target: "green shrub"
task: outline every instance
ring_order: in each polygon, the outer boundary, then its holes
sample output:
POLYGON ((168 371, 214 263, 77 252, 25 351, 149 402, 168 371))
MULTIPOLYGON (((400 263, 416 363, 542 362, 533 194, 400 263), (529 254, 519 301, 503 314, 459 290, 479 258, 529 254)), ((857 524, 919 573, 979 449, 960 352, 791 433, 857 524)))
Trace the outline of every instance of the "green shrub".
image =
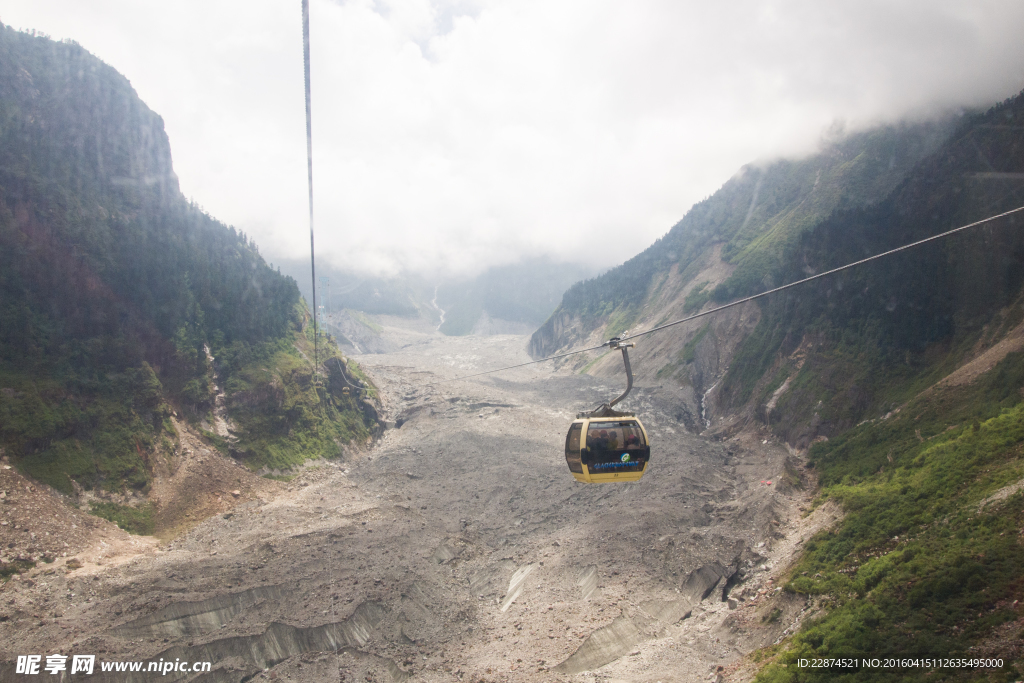
POLYGON ((151 502, 135 507, 108 502, 93 501, 90 505, 90 512, 95 515, 108 520, 130 533, 138 535, 153 535, 155 527, 154 506, 151 502))
POLYGON ((708 280, 694 286, 687 295, 684 300, 683 313, 688 314, 700 309, 711 299, 712 294, 712 290, 707 290, 708 280))
POLYGON ((0 561, 0 580, 6 582, 12 575, 23 573, 36 566, 36 562, 30 560, 16 559, 9 562, 0 561))

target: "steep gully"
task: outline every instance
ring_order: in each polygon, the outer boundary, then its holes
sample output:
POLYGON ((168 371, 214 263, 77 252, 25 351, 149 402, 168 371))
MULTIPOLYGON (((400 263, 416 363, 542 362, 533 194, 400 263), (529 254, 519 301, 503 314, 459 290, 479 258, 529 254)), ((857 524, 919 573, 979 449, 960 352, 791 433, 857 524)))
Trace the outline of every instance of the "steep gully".
MULTIPOLYGON (((581 486, 567 475, 561 451, 566 426, 575 412, 606 399, 619 388, 589 376, 554 374, 535 365, 495 377, 437 383, 443 379, 525 358, 525 337, 443 338, 428 326, 411 330, 385 320, 398 352, 358 357, 383 390, 390 420, 402 422, 369 451, 349 450, 341 462, 312 464, 280 493, 265 496, 212 518, 158 550, 121 557, 117 562, 72 569, 61 561, 26 580, 10 581, 2 591, 10 617, 0 622, 5 661, 26 653, 96 654, 100 660, 211 661, 214 669, 192 680, 223 681, 263 680, 586 681, 605 676, 635 681, 702 680, 733 665, 752 648, 772 642, 804 614, 808 605, 786 603, 771 583, 800 539, 819 521, 799 519, 803 492, 778 485, 799 472, 799 463, 781 446, 752 433, 721 442, 687 433, 675 420, 671 397, 640 386, 628 406, 642 413, 656 446, 650 472, 640 483, 612 486, 581 486), (760 627, 763 611, 781 606, 784 617, 760 627)), ((0 680, 18 680, 10 664, 0 669, 0 680)), ((111 680, 134 680, 127 674, 107 674, 111 680)))

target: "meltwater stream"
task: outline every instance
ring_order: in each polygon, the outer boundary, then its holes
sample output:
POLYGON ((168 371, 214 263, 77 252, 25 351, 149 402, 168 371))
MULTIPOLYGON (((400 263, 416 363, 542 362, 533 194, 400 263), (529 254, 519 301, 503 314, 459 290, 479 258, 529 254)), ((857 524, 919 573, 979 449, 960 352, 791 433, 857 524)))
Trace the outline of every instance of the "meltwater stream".
POLYGON ((437 303, 437 297, 439 285, 435 286, 434 296, 431 302, 431 304, 435 309, 439 311, 440 315, 440 321, 435 329, 439 331, 441 326, 445 323, 445 310, 439 307, 437 303))

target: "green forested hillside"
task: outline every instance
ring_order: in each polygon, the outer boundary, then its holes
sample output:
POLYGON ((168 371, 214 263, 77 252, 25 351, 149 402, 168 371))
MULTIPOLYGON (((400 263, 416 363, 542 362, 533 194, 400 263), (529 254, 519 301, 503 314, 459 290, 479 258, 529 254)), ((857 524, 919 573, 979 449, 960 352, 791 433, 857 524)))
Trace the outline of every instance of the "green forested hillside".
MULTIPOLYGON (((791 384, 773 411, 776 430, 792 442, 804 445, 818 434, 831 435, 896 406, 958 364, 976 343, 992 343, 1018 322, 1019 313, 999 313, 1019 297, 1024 279, 1024 218, 1009 217, 978 230, 885 259, 764 301, 759 326, 741 345, 722 384, 722 404, 733 407, 761 401, 790 377, 791 384), (812 429, 807 421, 816 410, 818 416, 812 429), (788 358, 803 344, 799 357, 788 358)), ((782 264, 769 273, 772 283, 789 282, 965 224, 1024 205, 1024 127, 1014 124, 1024 119, 1024 97, 1018 96, 983 114, 969 117, 936 153, 926 158, 885 198, 873 206, 839 208, 788 246, 782 264)))
MULTIPOLYGON (((836 676, 797 670, 797 658, 879 652, 908 657, 937 655, 1000 658, 1005 664, 996 671, 844 671, 845 680, 1019 680, 1022 670, 1020 602, 1024 597, 1021 579, 1024 496, 1021 492, 1024 359, 1014 352, 976 377, 935 384, 966 361, 999 343, 1024 320, 1024 218, 1011 216, 958 236, 835 277, 826 286, 806 288, 768 301, 755 331, 742 343, 723 382, 723 400, 735 406, 757 404, 788 381, 768 419, 774 431, 799 446, 816 440, 809 454, 822 486, 819 499, 836 499, 848 515, 837 527, 812 538, 791 576, 786 590, 813 597, 823 609, 792 638, 764 652, 768 665, 759 676, 764 681, 831 680, 836 676)), ((801 237, 776 277, 788 281, 1024 205, 1024 95, 967 119, 940 149, 917 166, 897 189, 876 206, 838 211, 801 237)))
POLYGON ((613 335, 632 324, 648 296, 653 280, 674 267, 681 271, 683 285, 697 275, 711 246, 721 245, 721 257, 736 267, 731 277, 694 304, 701 304, 711 298, 719 302, 765 289, 801 234, 840 208, 870 205, 881 201, 921 159, 934 151, 950 133, 952 121, 896 125, 838 138, 826 144, 823 152, 801 160, 782 160, 760 165, 748 165, 710 197, 696 204, 666 235, 632 259, 602 275, 571 286, 555 313, 535 334, 530 347, 536 355, 544 355, 559 347, 551 332, 559 315, 580 319, 585 329, 594 329, 614 320, 613 335))
MULTIPOLYGON (((827 146, 821 154, 798 161, 778 161, 764 168, 748 167, 692 210, 664 237, 636 257, 600 277, 573 285, 566 293, 558 310, 532 337, 531 352, 540 357, 568 344, 555 331, 575 318, 584 331, 601 329, 607 338, 633 326, 644 305, 651 302, 667 271, 678 269, 677 287, 688 285, 708 263, 713 246, 732 273, 717 285, 691 287, 681 306, 683 314, 762 291, 1024 204, 1024 128, 1016 124, 1024 115, 1024 98, 1018 96, 984 113, 965 115, 954 122, 893 126, 844 138, 827 146)), ((725 412, 760 406, 789 379, 769 419, 777 431, 795 445, 806 446, 815 436, 835 434, 903 400, 959 361, 998 312, 1019 296, 1024 270, 1024 253, 1014 217, 971 233, 760 301, 762 319, 752 333, 741 341, 721 383, 718 404, 725 412)), ((995 338, 1013 321, 1002 320, 988 333, 995 338)))
MULTIPOLYGON (((214 359, 266 361, 267 350, 289 345, 301 335, 303 311, 295 282, 270 269, 248 237, 214 219, 180 195, 161 118, 141 102, 125 78, 74 43, 60 43, 0 26, 0 445, 21 470, 69 493, 73 487, 144 488, 151 477, 150 457, 175 437, 168 418, 175 409, 197 420, 207 415, 213 405, 214 359)), ((308 390, 307 403, 317 404, 315 393, 308 390)))

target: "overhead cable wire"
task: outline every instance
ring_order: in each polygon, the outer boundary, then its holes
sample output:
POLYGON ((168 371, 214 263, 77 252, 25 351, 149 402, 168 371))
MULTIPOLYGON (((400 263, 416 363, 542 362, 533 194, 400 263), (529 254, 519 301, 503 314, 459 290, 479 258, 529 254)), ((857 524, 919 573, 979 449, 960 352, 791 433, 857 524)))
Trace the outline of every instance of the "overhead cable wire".
POLYGON ((1024 211, 1024 206, 993 216, 926 238, 836 268, 735 301, 706 311, 641 332, 621 338, 619 341, 625 341, 643 336, 730 308, 824 277, 928 243, 947 237, 952 235, 1019 212, 1024 211))
MULTIPOLYGON (((327 400, 325 387, 318 386, 319 370, 318 344, 319 338, 318 313, 316 291, 314 228, 313 179, 311 121, 310 39, 309 26, 309 0, 301 0, 302 16, 305 100, 307 159, 310 239, 314 337, 314 365, 313 369, 314 389, 317 393, 322 418, 326 418, 327 400)), ((331 608, 332 620, 337 624, 337 613, 334 568, 335 560, 333 542, 328 559, 329 584, 331 588, 331 608)), ((340 647, 339 643, 335 643, 334 653, 337 660, 340 647)), ((319 422, 317 428, 319 434, 319 422)))
POLYGON ((839 267, 753 295, 671 322, 641 332, 607 341, 600 345, 581 349, 577 349, 540 359, 473 374, 458 377, 446 380, 436 380, 437 383, 468 379, 540 363, 607 347, 614 341, 623 342, 644 336, 734 307, 794 287, 904 251, 908 250, 1011 215, 1024 211, 1024 205, 1017 208, 904 245, 839 267))
POLYGON ((312 287, 314 339, 314 378, 319 374, 318 349, 318 325, 315 266, 314 225, 313 174, 311 124, 311 93, 310 60, 309 7, 309 0, 302 0, 302 14, 305 104, 306 142, 307 152, 308 192, 312 287))

